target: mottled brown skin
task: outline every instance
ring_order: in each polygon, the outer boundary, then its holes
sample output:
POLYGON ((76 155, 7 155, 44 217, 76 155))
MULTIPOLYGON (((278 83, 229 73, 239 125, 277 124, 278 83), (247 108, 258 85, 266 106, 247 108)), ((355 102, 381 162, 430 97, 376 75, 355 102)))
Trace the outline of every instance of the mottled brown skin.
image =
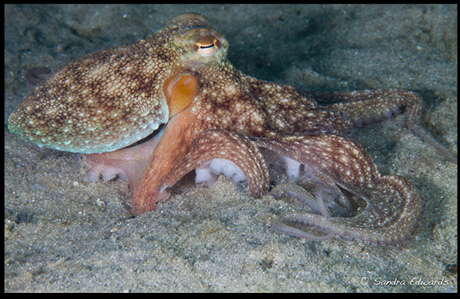
MULTIPOLYGON (((252 196, 261 196, 269 191, 268 162, 259 149, 264 148, 292 159, 304 165, 326 186, 341 194, 339 187, 368 199, 366 209, 355 217, 332 217, 323 209, 295 218, 286 218, 285 222, 296 223, 315 228, 327 235, 359 240, 376 244, 398 244, 408 239, 417 227, 422 211, 420 198, 415 189, 406 179, 396 176, 382 176, 369 156, 360 145, 348 137, 353 127, 369 122, 380 121, 398 113, 405 113, 408 123, 417 126, 421 111, 421 101, 419 95, 404 91, 378 91, 348 92, 332 95, 334 101, 345 101, 326 107, 320 107, 314 99, 325 99, 331 95, 311 94, 305 95, 290 87, 255 79, 239 72, 226 58, 228 43, 220 33, 214 30, 202 15, 186 14, 175 18, 163 29, 134 45, 112 49, 87 56, 56 73, 28 96, 25 101, 9 118, 9 130, 39 145, 61 150, 88 154, 89 163, 104 163, 116 166, 125 162, 126 152, 145 152, 151 155, 137 159, 138 169, 134 175, 128 175, 132 194, 132 212, 137 215, 156 209, 157 203, 169 197, 166 188, 173 185, 186 174, 209 160, 220 158, 231 160, 245 173, 252 196), (150 135, 165 122, 164 134, 150 147, 121 149, 150 135)), ((284 224, 274 227, 279 231, 310 238, 306 235, 293 233, 291 225, 284 224)))

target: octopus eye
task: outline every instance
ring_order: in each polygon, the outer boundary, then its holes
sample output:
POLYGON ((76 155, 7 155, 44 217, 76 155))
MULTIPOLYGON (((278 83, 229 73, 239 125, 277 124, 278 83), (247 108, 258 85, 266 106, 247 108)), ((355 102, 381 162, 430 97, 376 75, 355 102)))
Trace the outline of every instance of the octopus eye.
POLYGON ((217 52, 220 47, 220 41, 213 35, 208 34, 208 35, 201 36, 196 42, 195 45, 195 49, 198 54, 202 56, 210 56, 217 52))

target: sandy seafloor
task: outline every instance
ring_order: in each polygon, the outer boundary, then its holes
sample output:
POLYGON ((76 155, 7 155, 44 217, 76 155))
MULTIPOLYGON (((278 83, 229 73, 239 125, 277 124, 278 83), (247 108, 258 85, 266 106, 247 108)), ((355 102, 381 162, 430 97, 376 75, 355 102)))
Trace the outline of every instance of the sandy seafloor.
POLYGON ((78 161, 73 154, 40 148, 9 133, 6 127, 6 118, 32 88, 25 80, 26 70, 43 65, 54 71, 86 54, 118 45, 134 42, 163 27, 168 19, 180 13, 193 11, 206 14, 230 43, 229 58, 243 72, 259 78, 292 85, 301 90, 340 90, 398 88, 416 91, 422 95, 427 109, 423 123, 433 136, 455 153, 457 148, 457 7, 453 5, 132 5, 5 5, 5 191, 4 284, 6 292, 435 292, 457 292, 457 166, 449 162, 403 127, 402 117, 356 132, 356 137, 370 152, 382 173, 403 175, 415 184, 426 204, 425 215, 415 236, 405 247, 377 247, 337 240, 313 242, 276 233, 268 227, 272 219, 290 213, 290 203, 267 196, 257 199, 240 190, 227 178, 221 177, 213 188, 192 184, 192 176, 175 187, 175 196, 160 209, 134 218, 129 213, 129 189, 126 182, 91 183, 86 180, 78 161))

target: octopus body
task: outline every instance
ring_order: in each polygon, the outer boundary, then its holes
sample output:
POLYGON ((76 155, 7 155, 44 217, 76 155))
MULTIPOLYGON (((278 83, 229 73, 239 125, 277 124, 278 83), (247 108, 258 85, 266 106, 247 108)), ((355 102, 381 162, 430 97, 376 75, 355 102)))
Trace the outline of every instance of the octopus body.
POLYGON ((270 170, 278 163, 289 179, 282 181, 269 192, 276 197, 289 196, 300 200, 309 209, 305 214, 288 216, 272 223, 272 227, 277 231, 313 240, 321 240, 333 237, 360 240, 367 243, 391 245, 399 244, 409 239, 416 229, 422 214, 421 199, 413 185, 403 177, 380 174, 368 153, 349 136, 354 127, 383 120, 401 112, 406 116, 407 127, 442 150, 418 125, 421 113, 421 98, 415 93, 396 90, 304 94, 291 87, 263 81, 240 73, 227 59, 228 44, 224 36, 215 30, 204 16, 197 14, 183 14, 172 19, 166 27, 134 45, 115 48, 89 55, 61 69, 36 88, 9 118, 9 131, 38 145, 58 150, 85 154, 86 161, 90 165, 89 178, 108 180, 117 176, 129 180, 132 198, 132 213, 136 215, 155 210, 158 203, 169 197, 167 188, 195 169, 198 181, 211 185, 220 173, 246 181, 251 195, 258 197, 268 193, 272 180, 270 170), (332 105, 320 106, 317 102, 330 101, 332 105))

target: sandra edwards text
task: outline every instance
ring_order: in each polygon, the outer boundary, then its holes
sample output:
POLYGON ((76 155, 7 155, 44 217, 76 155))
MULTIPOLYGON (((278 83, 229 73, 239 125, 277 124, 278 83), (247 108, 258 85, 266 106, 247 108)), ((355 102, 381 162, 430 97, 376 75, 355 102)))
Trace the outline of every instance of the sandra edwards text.
POLYGON ((371 279, 367 277, 361 278, 361 285, 367 285, 370 283, 377 286, 377 285, 388 286, 408 285, 431 286, 445 286, 453 284, 451 281, 445 278, 439 279, 438 280, 434 279, 423 279, 419 277, 415 277, 410 280, 400 279, 394 278, 396 279, 383 279, 381 278, 371 279))

